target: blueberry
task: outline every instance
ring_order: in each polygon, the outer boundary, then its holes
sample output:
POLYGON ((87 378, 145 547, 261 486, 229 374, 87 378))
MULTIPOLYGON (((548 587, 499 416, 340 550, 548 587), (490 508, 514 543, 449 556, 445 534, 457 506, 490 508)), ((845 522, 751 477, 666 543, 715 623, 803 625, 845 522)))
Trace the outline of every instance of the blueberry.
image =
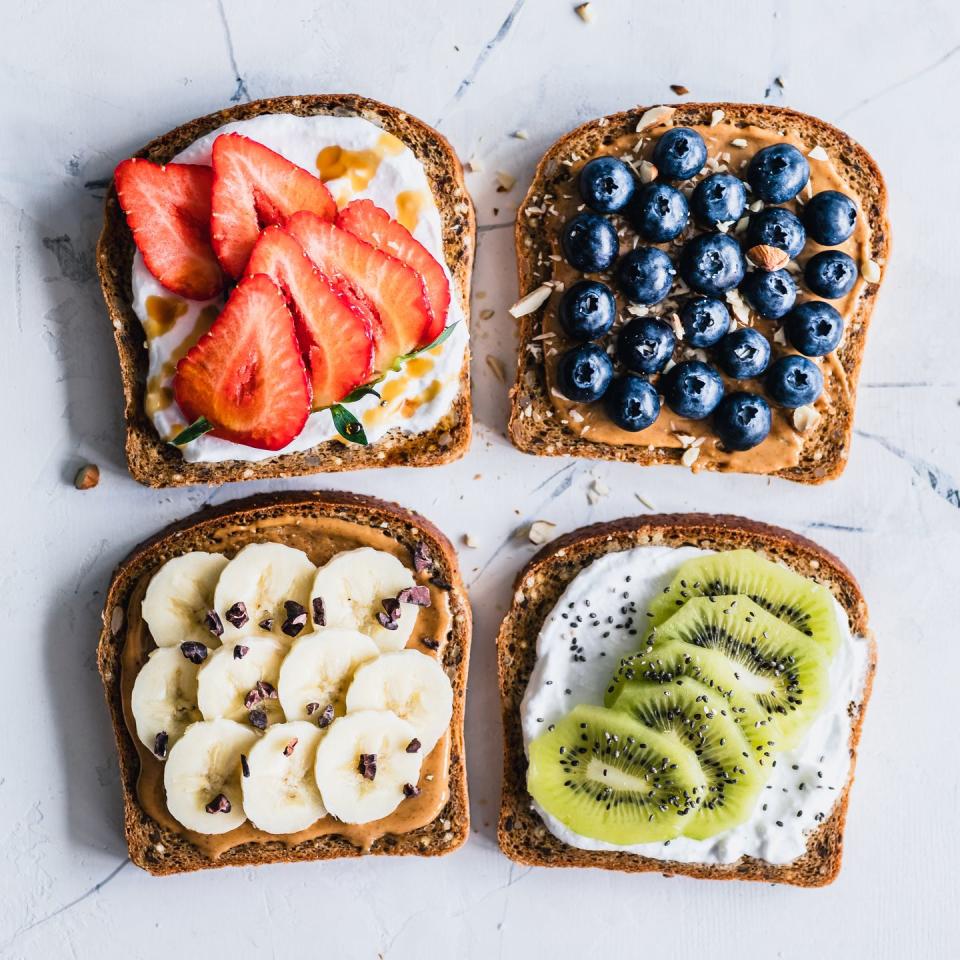
POLYGON ((743 257, 739 246, 733 238, 721 233, 706 233, 694 237, 684 246, 680 260, 680 273, 684 280, 691 288, 709 295, 718 296, 735 287, 742 281, 745 269, 743 257))
POLYGON ((742 451, 750 449, 758 445, 768 436, 771 425, 771 410, 765 399, 758 395, 747 392, 735 392, 724 397, 714 412, 713 426, 724 447, 732 451, 742 451))
POLYGON ((822 301, 807 301, 797 306, 787 317, 785 323, 785 333, 792 346, 805 356, 812 357, 824 356, 833 351, 839 345, 843 332, 843 320, 841 314, 831 305, 822 301))
POLYGON ((680 309, 680 320, 684 330, 687 344, 696 348, 709 347, 718 342, 728 331, 730 324, 730 315, 724 302, 713 298, 701 297, 688 299, 680 309))
POLYGON ((668 255, 655 247, 638 247, 627 254, 621 259, 617 267, 617 277, 625 294, 630 301, 640 304, 651 305, 659 302, 667 296, 672 286, 675 270, 668 255))
POLYGON ((578 402, 591 402, 600 398, 608 388, 613 375, 613 364, 604 350, 596 344, 586 343, 575 347, 565 352, 560 358, 557 368, 557 385, 561 393, 569 399, 578 402))
POLYGON ((769 369, 766 379, 767 391, 775 402, 784 407, 794 408, 812 404, 820 395, 823 388, 823 376, 818 366, 806 357, 795 355, 787 355, 775 361, 769 369))
POLYGON ((660 410, 660 401, 657 391, 645 378, 628 373, 614 379, 604 398, 604 404, 609 418, 621 429, 633 432, 641 431, 656 421, 660 410))
POLYGON ((749 163, 747 178, 756 196, 768 203, 784 203, 794 198, 806 184, 809 178, 809 165, 807 160, 797 148, 789 144, 781 143, 764 148, 756 153, 749 163))
POLYGON ((635 317, 620 331, 617 342, 617 357, 628 370, 649 374, 659 372, 672 356, 675 345, 675 335, 670 325, 663 320, 645 317, 635 317))
POLYGON ((562 250, 567 260, 575 269, 588 273, 602 272, 609 269, 617 258, 619 247, 619 240, 615 229, 610 221, 596 214, 586 212, 582 212, 569 219, 564 226, 561 237, 562 250))
POLYGON ((667 405, 680 416, 696 420, 704 419, 714 410, 724 394, 724 386, 719 374, 712 366, 697 360, 688 360, 677 364, 662 378, 660 383, 667 405))
POLYGON ((744 296, 752 308, 761 316, 768 319, 777 319, 787 314, 793 307, 797 294, 796 283, 787 271, 782 269, 775 271, 756 270, 746 276, 741 289, 744 296))
POLYGON ((660 137, 653 151, 653 162, 656 166, 660 175, 669 179, 682 180, 694 176, 703 166, 707 158, 707 151, 705 143, 701 135, 690 128, 678 127, 669 130, 660 137))
POLYGON ((856 224, 857 210, 855 205, 849 197, 837 191, 823 191, 813 196, 803 210, 804 222, 812 239, 823 246, 833 246, 842 243, 850 237, 856 224))
POLYGON ((616 317, 616 304, 614 296, 609 287, 597 281, 582 280, 575 283, 565 291, 560 302, 558 314, 561 325, 569 337, 580 340, 590 340, 600 338, 609 331, 616 317))
POLYGON ((717 361, 724 372, 734 379, 742 380, 760 376, 766 369, 770 361, 771 349, 768 340, 754 329, 744 327, 727 334, 720 343, 717 349, 717 361))
POLYGON ((682 232, 688 221, 689 209, 686 197, 678 190, 664 183, 650 183, 640 189, 630 212, 630 216, 637 230, 644 239, 650 242, 660 243, 672 240, 682 232))
POLYGON ((737 221, 743 214, 746 203, 746 190, 742 181, 730 174, 718 173, 710 176, 699 183, 692 194, 690 204, 694 214, 700 221, 711 226, 719 222, 737 221))
POLYGON ((806 238, 806 232, 799 218, 788 210, 778 207, 770 207, 751 215, 748 226, 747 237, 749 246, 760 245, 772 246, 786 251, 792 260, 803 250, 806 238))
POLYGON ((804 275, 808 287, 817 295, 829 299, 837 299, 847 294, 855 284, 858 274, 857 266, 850 256, 840 251, 824 251, 812 257, 806 264, 804 275))
POLYGON ((579 188, 581 196, 587 205, 599 213, 611 213, 623 209, 633 197, 636 185, 635 177, 629 167, 619 159, 609 156, 602 156, 589 161, 581 170, 579 178, 579 188))

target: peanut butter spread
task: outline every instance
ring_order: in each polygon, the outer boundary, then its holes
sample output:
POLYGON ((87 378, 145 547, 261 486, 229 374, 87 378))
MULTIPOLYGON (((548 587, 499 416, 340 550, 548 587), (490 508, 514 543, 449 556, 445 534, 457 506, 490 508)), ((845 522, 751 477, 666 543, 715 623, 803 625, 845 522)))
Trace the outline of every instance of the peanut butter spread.
MULTIPOLYGON (((156 645, 141 615, 141 603, 154 571, 144 574, 133 588, 126 611, 127 632, 121 658, 121 693, 125 722, 139 756, 140 769, 136 793, 143 810, 162 827, 179 834, 213 860, 243 844, 280 841, 291 847, 319 837, 337 834, 365 851, 384 835, 410 832, 431 823, 440 813, 448 799, 448 771, 450 759, 451 739, 449 729, 424 760, 419 781, 420 795, 404 799, 392 814, 378 821, 362 824, 346 824, 329 815, 299 833, 280 836, 258 830, 249 821, 224 835, 204 835, 186 829, 172 817, 167 808, 163 780, 163 763, 138 739, 130 702, 135 677, 156 645)), ((367 546, 393 554, 407 566, 412 567, 409 551, 386 534, 375 529, 333 518, 306 517, 297 519, 265 519, 254 526, 228 525, 217 531, 207 549, 231 556, 250 542, 280 542, 303 551, 319 567, 341 551, 367 546)), ((429 582, 427 571, 414 575, 431 590, 431 606, 416 609, 418 620, 407 646, 441 661, 451 624, 450 607, 446 591, 429 582), (439 645, 434 651, 423 639, 439 645)))
MULTIPOLYGON (((637 433, 621 430, 608 418, 601 403, 585 404, 568 401, 555 386, 558 358, 575 343, 566 336, 558 320, 559 295, 554 294, 544 310, 541 343, 551 404, 564 427, 587 440, 611 444, 630 444, 672 448, 699 448, 691 467, 696 471, 707 467, 768 474, 798 464, 804 441, 804 415, 772 406, 771 434, 757 447, 740 453, 723 450, 709 423, 679 417, 665 405, 653 425, 637 433)), ((719 122, 715 125, 691 125, 705 140, 709 156, 702 171, 679 187, 689 197, 697 182, 716 172, 728 172, 745 180, 748 163, 758 150, 776 143, 791 143, 809 157, 810 180, 795 200, 781 205, 801 216, 802 204, 824 189, 843 192, 860 205, 858 196, 840 175, 824 151, 809 152, 809 144, 777 130, 719 122)), ((550 235, 553 282, 559 292, 585 276, 567 263, 559 246, 562 225, 584 207, 576 183, 581 169, 591 156, 576 157, 568 164, 569 176, 553 197, 535 198, 543 209, 543 227, 550 235)), ((616 295, 618 317, 606 342, 610 344, 620 328, 636 315, 658 316, 672 324, 679 337, 673 360, 708 359, 707 354, 682 342, 678 309, 691 292, 677 275, 669 297, 652 307, 632 305, 625 299, 611 273, 586 275, 606 283, 616 295)), ((673 124, 668 118, 639 132, 621 136, 602 146, 593 156, 615 155, 643 173, 660 135, 673 124)), ((732 290, 726 296, 727 305, 738 324, 756 327, 771 342, 772 360, 792 351, 781 329, 781 322, 762 319, 732 290)), ((847 375, 835 352, 819 360, 824 377, 824 391, 814 405, 823 416, 838 398, 849 394, 847 375)), ((870 256, 869 224, 860 210, 853 233, 844 243, 830 249, 846 252, 860 268, 870 256)), ((814 298, 801 281, 805 261, 825 248, 808 238, 803 252, 786 267, 799 280, 797 303, 814 298)), ((843 316, 846 335, 867 281, 860 275, 851 291, 841 299, 829 301, 843 316)), ((619 235, 621 255, 645 243, 625 216, 610 215, 619 235)), ((695 226, 693 215, 683 233, 671 242, 656 245, 677 262, 681 247, 702 228, 695 226)), ((745 235, 749 213, 763 207, 749 202, 742 220, 727 226, 727 232, 739 239, 745 235)), ((734 381, 720 371, 727 390, 763 391, 760 381, 734 381)))

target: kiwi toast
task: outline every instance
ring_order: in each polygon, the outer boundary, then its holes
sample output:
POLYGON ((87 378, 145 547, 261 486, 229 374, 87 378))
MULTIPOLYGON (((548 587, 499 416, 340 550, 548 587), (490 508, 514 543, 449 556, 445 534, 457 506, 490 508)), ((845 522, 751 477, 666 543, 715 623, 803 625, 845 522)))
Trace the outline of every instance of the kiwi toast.
MULTIPOLYGON (((440 856, 459 847, 468 837, 469 819, 463 727, 471 628, 470 608, 453 549, 446 537, 424 517, 394 504, 350 493, 301 491, 255 496, 202 511, 171 525, 135 548, 115 571, 106 596, 97 659, 117 744, 124 809, 124 828, 132 862, 154 875, 164 875, 210 868, 376 855, 440 856), (401 716, 370 707, 337 706, 308 703, 295 721, 285 699, 286 722, 271 714, 285 696, 283 675, 254 684, 235 719, 211 719, 203 703, 203 681, 193 681, 192 707, 182 702, 168 712, 162 731, 144 738, 138 706, 139 675, 158 657, 169 656, 178 671, 204 661, 199 676, 222 654, 227 671, 280 643, 291 659, 298 646, 316 636, 373 645, 378 628, 328 633, 320 627, 336 627, 337 592, 329 581, 323 599, 273 602, 288 620, 245 624, 257 633, 226 644, 233 627, 244 623, 257 604, 234 603, 218 616, 219 601, 208 599, 190 615, 187 593, 157 607, 157 586, 164 566, 191 558, 214 564, 220 583, 238 554, 267 547, 298 556, 311 577, 363 547, 361 567, 370 568, 369 557, 387 559, 412 586, 398 596, 422 609, 387 600, 379 618, 385 640, 401 637, 390 658, 412 658, 436 672, 446 690, 448 725, 423 742, 423 776, 415 771, 385 819, 359 820, 338 816, 330 802, 321 803, 318 822, 301 832, 310 817, 291 829, 263 827, 251 810, 246 792, 239 812, 240 770, 235 757, 232 795, 223 776, 210 791, 218 794, 205 807, 211 823, 233 815, 229 833, 218 826, 196 833, 195 816, 204 816, 203 799, 187 818, 173 807, 170 766, 193 731, 224 729, 256 745, 239 756, 246 788, 258 774, 255 751, 267 749, 271 731, 298 730, 297 736, 284 736, 282 758, 304 751, 307 737, 332 746, 333 733, 353 716, 413 729, 401 716), (160 622, 174 628, 168 640, 160 622)), ((356 760, 339 766, 370 790, 392 775, 386 755, 362 754, 359 780, 356 760)), ((407 732, 396 763, 407 764, 422 744, 407 732)), ((279 798, 265 804, 265 816, 275 816, 285 804, 279 798)), ((170 682, 153 685, 154 701, 169 694, 170 682)), ((388 661, 375 653, 362 666, 388 661)), ((182 571, 166 581, 184 586, 182 571)), ((367 574, 354 564, 355 584, 367 574)), ((348 683, 357 686, 360 667, 348 683)), ((309 786, 319 804, 311 772, 309 786)), ((294 686, 306 678, 293 676, 294 686)))
MULTIPOLYGON (((470 444, 471 414, 469 383, 469 351, 462 346, 469 316, 471 274, 475 248, 475 214, 465 186, 461 164, 447 140, 437 131, 407 113, 365 97, 349 94, 276 97, 237 105, 190 121, 151 141, 120 167, 107 193, 104 225, 97 249, 97 267, 118 350, 123 388, 126 429, 125 453, 131 474, 141 483, 156 487, 220 483, 228 481, 274 478, 397 465, 428 466, 447 462, 462 456, 470 444), (305 428, 309 411, 326 410, 331 400, 365 400, 364 412, 372 409, 369 386, 377 374, 391 369, 390 364, 407 359, 412 348, 424 351, 437 344, 435 327, 427 320, 422 332, 430 335, 390 341, 391 357, 385 357, 388 346, 376 354, 376 365, 369 347, 370 335, 381 336, 384 329, 382 312, 352 276, 344 280, 333 267, 322 272, 337 278, 319 291, 327 296, 329 310, 315 296, 307 311, 300 311, 303 301, 296 300, 290 310, 300 318, 304 312, 316 312, 319 325, 327 327, 326 366, 359 362, 359 373, 336 381, 333 393, 326 389, 332 378, 320 368, 310 369, 310 350, 297 326, 300 350, 314 383, 303 383, 302 362, 297 358, 296 345, 287 360, 289 370, 298 365, 302 368, 294 380, 276 385, 274 395, 256 403, 263 416, 279 419, 292 412, 289 432, 260 437, 248 445, 278 452, 273 455, 243 457, 244 447, 221 450, 216 457, 186 457, 172 441, 187 443, 187 423, 194 430, 200 423, 215 436, 229 440, 237 437, 214 418, 212 429, 209 420, 216 405, 209 397, 215 392, 209 381, 220 379, 220 403, 231 394, 242 394, 254 381, 228 387, 223 379, 244 366, 234 351, 239 339, 236 327, 246 314, 274 309, 278 316, 286 313, 285 307, 273 302, 277 297, 261 284, 249 284, 248 296, 232 310, 223 310, 233 318, 234 326, 228 329, 224 320, 220 346, 213 342, 195 343, 200 331, 200 322, 187 331, 195 345, 190 354, 201 348, 209 355, 199 369, 192 359, 184 366, 182 354, 173 352, 166 375, 146 349, 148 339, 136 310, 137 284, 131 273, 145 262, 154 277, 168 276, 163 271, 173 235, 180 245, 192 253, 199 244, 209 255, 203 276, 181 278, 183 290, 171 281, 163 288, 177 291, 202 306, 206 296, 230 294, 228 305, 253 276, 249 272, 235 289, 232 284, 242 273, 249 247, 239 259, 230 245, 235 238, 217 236, 225 231, 226 214, 217 212, 218 195, 226 206, 235 205, 230 215, 240 212, 230 223, 249 215, 254 239, 260 227, 272 223, 263 233, 291 244, 287 220, 264 219, 261 211, 253 212, 253 193, 249 193, 250 212, 241 211, 242 203, 229 192, 240 189, 225 175, 219 178, 214 170, 213 225, 213 244, 217 247, 216 258, 210 248, 210 177, 194 160, 172 162, 183 151, 226 124, 272 117, 304 118, 359 118, 373 124, 371 136, 385 140, 379 151, 387 161, 405 162, 409 174, 411 159, 423 169, 412 174, 418 184, 423 174, 439 216, 439 224, 431 235, 436 259, 444 258, 450 291, 435 259, 415 240, 413 254, 426 260, 425 268, 440 274, 437 286, 443 288, 443 316, 451 302, 460 323, 457 350, 464 350, 462 363, 455 363, 456 369, 443 369, 443 410, 438 400, 428 419, 416 425, 409 420, 408 409, 435 397, 439 378, 418 393, 412 389, 395 399, 404 411, 388 422, 381 419, 381 433, 367 445, 356 419, 349 412, 342 422, 334 412, 333 421, 339 436, 324 427, 324 433, 301 437, 291 448, 289 441, 305 428), (162 178, 173 170, 186 179, 185 191, 195 182, 202 182, 206 190, 205 200, 190 198, 193 207, 184 207, 179 185, 162 178), (159 217, 149 215, 150 208, 162 209, 157 197, 150 194, 152 186, 173 196, 169 223, 158 222, 159 217), (169 408, 187 414, 161 436, 156 419, 157 411, 169 408), (358 314, 370 332, 351 341, 344 332, 350 326, 356 327, 358 314), (154 237, 154 259, 134 257, 150 235, 154 237), (137 221, 130 220, 137 200, 134 187, 140 191, 141 209, 146 213, 137 221), (191 387, 186 375, 192 370, 196 381, 191 387), (288 410, 293 396, 297 412, 288 410), (193 215, 206 202, 206 212, 193 215), (169 380, 176 366, 176 376, 171 387, 169 380), (164 384, 157 387, 158 369, 164 384), (192 218, 204 221, 200 227, 193 223, 192 218), (414 156, 398 156, 406 149, 414 156), (314 436, 323 437, 311 446, 314 436), (177 406, 171 406, 175 391, 177 406)), ((334 217, 340 230, 344 204, 359 191, 361 197, 374 176, 380 158, 373 150, 330 147, 336 155, 324 159, 326 151, 300 161, 314 170, 295 167, 272 150, 251 142, 246 136, 218 137, 243 150, 258 150, 258 155, 240 156, 233 169, 239 177, 272 177, 280 185, 292 173, 293 181, 302 185, 301 193, 290 198, 289 210, 303 210, 303 196, 320 194, 322 202, 328 205, 323 218, 331 225, 334 217), (321 182, 334 178, 353 186, 334 199, 321 182), (288 165, 271 174, 270 165, 288 165)), ((410 236, 398 222, 404 222, 412 231, 426 205, 422 189, 397 193, 398 221, 389 220, 390 229, 402 231, 401 242, 410 244, 410 236)), ((368 253, 383 225, 377 218, 389 219, 387 213, 366 200, 366 206, 355 211, 348 231, 371 242, 359 246, 368 253)), ((283 349, 290 350, 291 337, 278 334, 269 345, 261 343, 263 367, 276 367, 283 349)), ((285 295, 292 295, 276 273, 268 272, 279 250, 275 243, 269 257, 261 257, 255 272, 270 274, 285 295)), ((422 305, 424 295, 430 295, 428 308, 434 306, 429 282, 419 277, 424 289, 413 292, 422 305)), ((397 257, 380 256, 380 261, 402 272, 410 263, 397 264, 397 257)), ((252 343, 258 335, 256 323, 241 328, 252 343)), ((311 270, 302 278, 308 286, 317 287, 311 270)), ((411 269, 407 274, 407 282, 416 284, 419 275, 411 269)), ((401 325, 410 321, 409 309, 400 319, 401 325)), ((233 411, 247 419, 251 410, 233 411)), ((395 199, 391 193, 382 203, 391 205, 395 199)), ((436 312, 433 316, 442 328, 443 318, 436 312)), ((167 323, 171 317, 161 317, 158 323, 167 323)), ((429 357, 420 362, 425 365, 432 362, 429 357)), ((174 299, 177 310, 185 308, 174 299)), ((192 323, 193 313, 184 317, 192 323)))
MULTIPOLYGON (((815 886, 832 883, 841 867, 843 834, 859 739, 876 667, 876 645, 868 626, 867 604, 853 575, 837 558, 813 542, 790 531, 731 515, 677 514, 630 518, 580 528, 545 545, 516 577, 514 600, 499 630, 497 650, 505 745, 504 774, 498 837, 502 851, 518 863, 815 886), (837 748, 836 764, 822 781, 825 756, 812 756, 809 768, 785 758, 777 772, 777 737, 798 743, 803 709, 823 702, 830 653, 840 648, 836 624, 849 622, 848 644, 858 647, 858 679, 850 686, 831 687, 838 745, 849 730, 847 749, 837 748), (696 749, 682 754, 666 776, 681 780, 694 768, 726 770, 717 794, 682 791, 687 809, 670 796, 638 791, 623 758, 638 747, 651 749, 686 738, 696 749), (788 677, 785 709, 756 718, 733 696, 740 674, 725 687, 718 672, 710 672, 711 643, 742 628, 747 672, 766 659, 763 695, 788 677), (700 841, 722 834, 725 825, 761 823, 759 847, 710 858, 700 841), (611 631, 645 629, 653 624, 647 640, 626 640, 637 655, 608 654, 611 631), (577 593, 575 581, 589 571, 609 571, 631 550, 629 565, 617 568, 617 580, 591 581, 577 593), (635 610, 631 597, 647 566, 652 570, 650 606, 635 610), (791 777, 807 778, 779 814, 777 786, 791 777), (680 824, 663 846, 648 844, 658 818, 680 824), (794 827, 791 854, 766 857, 781 836, 794 827), (677 649, 684 663, 708 664, 704 672, 669 665, 677 649), (781 636, 794 645, 773 656, 757 652, 775 647, 781 636), (590 687, 588 660, 600 665, 599 686, 590 687), (604 758, 603 770, 585 758, 592 733, 594 755, 604 758), (545 639, 551 629, 563 642, 548 649, 545 639), (742 751, 742 760, 720 761, 733 748, 742 751), (720 710, 706 711, 721 692, 725 701, 720 710), (550 713, 550 699, 563 701, 562 713, 550 713), (760 780, 750 780, 756 764, 767 767, 760 780), (631 820, 631 807, 654 803, 631 820), (687 560, 670 568, 673 551, 687 560), (671 711, 662 713, 663 696, 670 697, 671 711), (686 631, 693 646, 677 643, 686 631), (656 585, 676 573, 668 588, 656 585)), ((797 748, 821 753, 820 739, 814 746, 797 748)))
POLYGON ((519 319, 520 350, 509 418, 509 435, 516 448, 535 455, 570 456, 771 475, 813 485, 839 476, 849 454, 859 371, 876 298, 891 249, 883 174, 869 153, 839 128, 785 107, 732 103, 682 103, 671 106, 638 107, 585 123, 561 137, 544 153, 516 219, 515 237, 520 299, 511 312, 519 319), (825 230, 823 212, 835 218, 825 230))

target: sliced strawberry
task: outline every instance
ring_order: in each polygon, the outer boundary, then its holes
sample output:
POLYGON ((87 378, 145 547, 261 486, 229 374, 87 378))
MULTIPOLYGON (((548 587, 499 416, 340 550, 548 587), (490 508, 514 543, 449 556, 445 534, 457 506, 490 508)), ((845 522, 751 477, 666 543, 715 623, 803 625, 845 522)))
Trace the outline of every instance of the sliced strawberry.
POLYGON ((121 162, 115 170, 114 178, 120 206, 124 211, 136 245, 152 275, 171 292, 189 299, 210 299, 222 291, 224 277, 211 243, 210 230, 212 173, 209 167, 174 163, 161 166, 144 159, 134 158, 121 162))
POLYGON ((178 364, 173 384, 176 401, 191 421, 203 415, 214 425, 213 435, 230 441, 267 450, 281 450, 300 433, 310 413, 310 386, 295 333, 294 321, 276 284, 268 276, 258 275, 240 281, 211 328, 178 364))
POLYGON ((424 246, 412 236, 409 230, 370 200, 354 200, 337 214, 336 224, 376 248, 401 260, 418 273, 421 278, 432 314, 432 321, 423 335, 423 345, 430 343, 437 338, 445 326, 450 300, 450 288, 447 276, 440 264, 424 246))
POLYGON ((357 295, 369 302, 377 312, 378 324, 374 331, 375 349, 375 369, 382 372, 387 370, 396 358, 412 351, 423 341, 424 333, 432 319, 419 275, 399 260, 380 251, 348 232, 309 213, 298 213, 288 220, 286 229, 298 240, 308 256, 322 272, 334 281, 347 283, 357 295))
POLYGON ((322 180, 258 142, 236 133, 217 136, 212 149, 212 164, 214 176, 212 199, 212 243, 220 262, 232 277, 242 277, 249 256, 261 230, 268 225, 281 225, 297 211, 308 211, 331 221, 336 215, 336 204, 322 180))
POLYGON ((375 317, 367 306, 346 292, 338 291, 307 257, 298 241, 280 227, 272 226, 264 230, 254 248, 247 265, 248 274, 265 274, 271 277, 282 290, 295 321, 298 340, 312 383, 314 409, 321 409, 339 401, 356 387, 370 380, 373 369, 374 350, 372 334, 375 317))

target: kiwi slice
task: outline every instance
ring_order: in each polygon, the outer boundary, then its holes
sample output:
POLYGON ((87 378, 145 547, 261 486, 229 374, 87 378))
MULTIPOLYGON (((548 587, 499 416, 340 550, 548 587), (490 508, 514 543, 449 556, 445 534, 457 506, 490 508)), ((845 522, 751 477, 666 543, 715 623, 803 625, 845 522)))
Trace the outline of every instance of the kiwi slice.
POLYGON ((827 588, 759 555, 753 551, 744 549, 713 554, 689 560, 682 565, 671 583, 651 605, 649 613, 650 625, 657 626, 673 616, 689 599, 700 596, 716 596, 745 595, 779 619, 815 640, 831 655, 840 643, 840 632, 832 597, 827 588))
POLYGON ((676 738, 645 726, 626 713, 589 705, 579 705, 529 745, 528 792, 542 808, 579 835, 619 845, 669 840, 682 834, 688 818, 697 811, 705 792, 705 776, 695 753, 676 738))
POLYGON ((619 690, 612 708, 625 711, 645 725, 673 737, 694 751, 702 767, 706 780, 706 792, 700 805, 685 824, 684 835, 696 839, 706 839, 733 827, 747 819, 754 808, 758 794, 766 781, 766 775, 752 755, 752 748, 723 695, 691 677, 682 677, 667 685, 643 680, 626 682, 619 690))
POLYGON ((606 692, 605 703, 611 705, 624 681, 642 679, 665 683, 685 676, 697 678, 725 696, 759 759, 769 759, 773 749, 785 749, 796 744, 820 708, 828 692, 827 655, 814 640, 770 614, 746 596, 691 598, 675 615, 652 631, 646 648, 622 661, 606 692))

